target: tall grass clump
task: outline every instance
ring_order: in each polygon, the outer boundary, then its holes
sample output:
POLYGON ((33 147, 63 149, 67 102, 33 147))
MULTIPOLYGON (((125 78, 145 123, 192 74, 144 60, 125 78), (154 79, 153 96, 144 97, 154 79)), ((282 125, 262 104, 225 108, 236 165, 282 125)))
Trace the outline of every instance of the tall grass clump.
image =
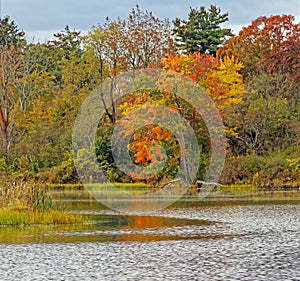
POLYGON ((84 217, 80 215, 76 215, 63 212, 57 210, 53 210, 52 199, 47 193, 47 188, 39 187, 33 184, 23 181, 17 181, 9 182, 5 180, 0 180, 0 226, 15 226, 36 225, 41 224, 45 225, 52 224, 66 224, 81 223, 84 221, 84 217))
POLYGON ((4 180, 0 180, 0 208, 16 210, 38 211, 43 212, 52 209, 52 201, 51 197, 47 193, 47 188, 39 187, 24 181, 15 181, 11 182, 4 180))

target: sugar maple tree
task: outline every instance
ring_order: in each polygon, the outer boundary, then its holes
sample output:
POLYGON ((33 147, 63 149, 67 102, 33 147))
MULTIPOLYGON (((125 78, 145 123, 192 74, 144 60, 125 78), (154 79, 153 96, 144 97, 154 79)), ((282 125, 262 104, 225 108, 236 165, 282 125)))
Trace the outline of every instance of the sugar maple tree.
POLYGON ((227 134, 233 136, 237 136, 237 128, 239 125, 239 118, 238 107, 242 102, 243 97, 246 93, 245 87, 244 85, 242 75, 238 72, 243 68, 243 64, 236 59, 232 56, 231 58, 227 57, 219 60, 219 66, 213 69, 204 80, 198 83, 203 86, 208 94, 211 96, 223 116, 223 120, 225 124, 227 134))
POLYGON ((204 79, 211 70, 212 69, 218 66, 218 60, 210 55, 206 54, 201 54, 196 52, 191 54, 185 55, 173 54, 169 54, 168 57, 162 59, 163 68, 173 71, 178 72, 189 77, 195 82, 199 82, 204 79))
POLYGON ((212 69, 204 80, 200 81, 200 85, 204 86, 206 90, 214 100, 218 106, 221 112, 230 106, 240 103, 242 97, 245 92, 242 76, 239 72, 243 67, 243 64, 236 59, 232 56, 233 57, 225 57, 224 59, 220 59, 218 67, 212 69))
MULTIPOLYGON (((147 182, 155 182, 160 180, 166 172, 171 178, 177 170, 179 158, 179 146, 173 134, 163 126, 159 125, 162 117, 156 115, 156 110, 151 106, 156 105, 166 105, 169 103, 168 94, 157 91, 142 90, 127 97, 125 102, 120 105, 119 108, 124 116, 129 116, 132 109, 140 108, 139 114, 150 116, 145 124, 136 131, 135 131, 131 141, 128 147, 132 154, 135 163, 143 167, 150 164, 154 164, 166 160, 166 164, 164 168, 164 173, 147 179, 147 182), (165 159, 159 146, 160 146, 164 149, 168 159, 165 159)), ((117 121, 118 124, 124 128, 125 135, 126 137, 126 132, 130 131, 129 127, 132 127, 132 118, 124 118, 117 121)), ((140 180, 133 173, 132 175, 133 179, 140 180)), ((161 112, 163 114, 169 114, 168 109, 165 113, 161 112)), ((175 106, 173 105, 174 112, 176 112, 175 106)), ((138 119, 139 126, 141 125, 138 119)))

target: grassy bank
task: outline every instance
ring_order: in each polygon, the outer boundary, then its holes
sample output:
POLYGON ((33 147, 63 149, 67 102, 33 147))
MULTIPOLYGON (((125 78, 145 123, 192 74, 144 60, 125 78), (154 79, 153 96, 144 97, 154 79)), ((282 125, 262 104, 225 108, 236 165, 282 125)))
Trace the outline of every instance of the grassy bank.
MULTIPOLYGON (((84 189, 84 185, 82 184, 50 184, 46 187, 50 190, 67 190, 65 191, 72 190, 80 190, 84 189)), ((133 189, 143 189, 150 188, 150 186, 144 183, 113 183, 113 185, 122 190, 133 189)), ((93 183, 89 184, 86 184, 86 187, 90 187, 102 189, 100 188, 106 188, 108 185, 104 183, 93 183)))
MULTIPOLYGON (((244 181, 237 181, 237 183, 232 183, 223 185, 218 187, 218 191, 230 192, 247 193, 260 190, 296 190, 300 189, 300 182, 294 182, 280 181, 278 180, 276 181, 277 185, 274 185, 275 181, 273 181, 273 185, 258 185, 251 179, 244 179, 247 183, 242 182, 244 181)), ((61 190, 66 191, 71 191, 82 190, 86 187, 91 189, 95 191, 99 190, 100 191, 107 188, 108 184, 95 183, 87 184, 85 186, 81 184, 54 184, 46 185, 50 192, 55 190, 59 191, 61 190)), ((152 186, 142 183, 114 183, 112 184, 121 190, 135 193, 143 193, 146 191, 152 191, 154 190, 152 186)), ((191 186, 192 189, 196 188, 196 186, 191 186)))

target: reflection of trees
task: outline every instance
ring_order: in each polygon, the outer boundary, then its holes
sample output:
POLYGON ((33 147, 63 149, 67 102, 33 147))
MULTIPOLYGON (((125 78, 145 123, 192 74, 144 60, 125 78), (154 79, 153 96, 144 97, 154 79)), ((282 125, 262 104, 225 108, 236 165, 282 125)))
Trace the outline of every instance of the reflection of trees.
MULTIPOLYGON (((129 218, 129 224, 131 225, 124 226, 123 229, 128 230, 144 230, 148 228, 155 228, 162 227, 164 224, 164 220, 166 220, 167 219, 162 217, 142 216, 135 216, 129 218)), ((163 237, 158 234, 156 235, 152 233, 151 234, 146 232, 145 230, 143 234, 138 233, 134 234, 121 234, 121 239, 124 241, 137 241, 144 242, 156 240, 163 240, 167 239, 163 237)))

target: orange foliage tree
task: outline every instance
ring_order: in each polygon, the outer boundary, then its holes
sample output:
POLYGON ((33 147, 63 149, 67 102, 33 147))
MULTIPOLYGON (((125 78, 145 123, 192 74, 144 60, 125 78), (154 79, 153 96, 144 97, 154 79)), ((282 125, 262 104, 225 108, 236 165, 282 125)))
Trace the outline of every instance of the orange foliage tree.
MULTIPOLYGON (((169 130, 159 124, 161 116, 157 116, 155 109, 153 109, 152 105, 170 105, 170 95, 152 90, 150 91, 144 90, 126 97, 126 101, 122 103, 119 107, 125 117, 129 116, 130 112, 136 108, 140 108, 139 114, 150 116, 144 124, 134 132, 134 134, 128 148, 132 155, 135 163, 136 164, 144 167, 150 164, 156 164, 161 161, 167 161, 162 174, 161 172, 155 176, 146 179, 147 182, 156 182, 162 179, 166 173, 170 176, 170 178, 176 174, 178 164, 180 156, 179 153, 179 145, 174 136, 169 130), (165 153, 164 155, 159 147, 162 147, 165 153), (164 159, 166 155, 168 159, 164 159)), ((126 138, 126 132, 130 131, 129 127, 131 127, 133 122, 132 118, 124 118, 117 121, 118 124, 124 128, 125 136, 126 138)), ((131 176, 134 180, 141 181, 133 173, 131 176)), ((170 110, 166 110, 166 112, 159 112, 163 114, 168 114, 170 110)), ((172 111, 177 112, 174 103, 172 111)))

